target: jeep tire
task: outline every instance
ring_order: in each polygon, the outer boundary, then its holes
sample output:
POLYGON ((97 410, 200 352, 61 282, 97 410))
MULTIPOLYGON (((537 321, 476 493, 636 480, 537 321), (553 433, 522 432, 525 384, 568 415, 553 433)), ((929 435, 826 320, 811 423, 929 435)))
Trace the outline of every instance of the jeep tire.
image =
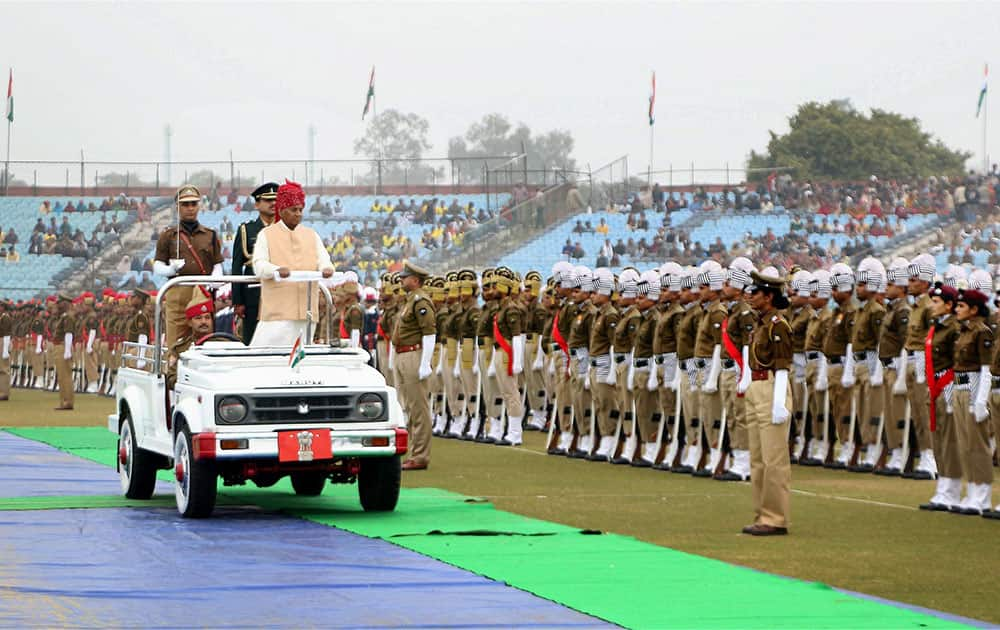
POLYGON ((118 447, 118 469, 123 493, 126 498, 140 500, 147 500, 151 498, 155 489, 157 466, 157 459, 155 454, 138 447, 133 423, 126 406, 120 421, 118 447))
POLYGON ((204 518, 210 516, 216 504, 218 478, 214 461, 208 460, 194 461, 191 433, 184 423, 176 434, 174 444, 175 490, 178 511, 184 518, 204 518))
POLYGON ((322 493, 326 485, 328 477, 327 473, 320 471, 303 471, 303 472, 290 473, 291 483, 296 495, 303 496, 318 496, 322 493))
POLYGON ((360 501, 365 511, 391 511, 395 509, 399 495, 401 483, 401 457, 397 455, 390 457, 383 457, 361 458, 360 463, 360 470, 358 480, 358 489, 360 501))

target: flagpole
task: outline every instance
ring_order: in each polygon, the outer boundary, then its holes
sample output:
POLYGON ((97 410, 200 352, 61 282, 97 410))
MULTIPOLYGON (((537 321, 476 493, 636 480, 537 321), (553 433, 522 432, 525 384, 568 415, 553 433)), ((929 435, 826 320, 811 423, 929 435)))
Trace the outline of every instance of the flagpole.
POLYGON ((11 128, 12 123, 8 117, 6 151, 5 161, 4 184, 4 197, 8 196, 9 178, 10 180, 9 169, 10 148, 11 128))
POLYGON ((654 145, 654 126, 652 123, 650 126, 650 137, 649 158, 649 162, 647 172, 647 185, 650 189, 650 193, 652 196, 651 181, 651 171, 653 159, 654 145))
POLYGON ((982 143, 984 164, 984 176, 989 173, 989 158, 987 152, 987 138, 988 104, 989 94, 988 87, 984 98, 983 109, 982 143))

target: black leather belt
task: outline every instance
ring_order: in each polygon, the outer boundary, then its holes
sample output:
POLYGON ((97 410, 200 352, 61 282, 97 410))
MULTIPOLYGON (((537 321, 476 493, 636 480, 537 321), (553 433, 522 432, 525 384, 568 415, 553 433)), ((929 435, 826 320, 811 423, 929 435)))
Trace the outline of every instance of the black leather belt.
POLYGON ((477 338, 477 344, 479 347, 483 347, 485 345, 485 341, 484 338, 477 338))
POLYGON ((559 344, 557 343, 552 343, 551 346, 551 350, 553 351, 557 351, 561 350, 561 348, 559 344))
POLYGON ((917 351, 911 350, 907 350, 907 355, 911 357, 916 355, 917 353, 917 351))
MULTIPOLYGON (((665 360, 666 359, 662 356, 659 356, 655 357, 655 362, 658 364, 663 364, 665 360)), ((1000 377, 996 377, 999 378, 1000 378, 1000 377)))
POLYGON ((1000 375, 993 375, 991 378, 993 388, 997 388, 1000 387, 1000 375))
POLYGON ((722 362, 722 366, 727 369, 731 369, 731 368, 735 367, 736 363, 735 360, 729 359, 724 359, 722 362))
POLYGON ((970 372, 956 372, 954 382, 958 385, 964 385, 970 383, 970 372))
POLYGON ((894 363, 895 357, 892 357, 888 358, 881 358, 880 360, 883 366, 886 367, 892 367, 894 363))
POLYGON ((648 367, 650 359, 646 358, 636 358, 633 365, 637 368, 641 368, 648 367))
POLYGON ((855 361, 862 361, 866 360, 867 356, 867 352, 865 351, 858 351, 853 353, 853 357, 855 361))
POLYGON ((704 369, 707 365, 707 361, 705 359, 699 358, 695 358, 694 360, 694 364, 696 368, 700 369, 704 369))
POLYGON ((815 351, 811 351, 806 353, 806 356, 807 360, 817 360, 822 356, 821 352, 815 351))
POLYGON ((616 354, 614 357, 614 362, 616 363, 620 363, 624 362, 627 357, 623 354, 616 354))
POLYGON ((828 364, 833 365, 838 365, 842 364, 842 357, 840 356, 835 356, 833 357, 828 357, 827 360, 828 364))

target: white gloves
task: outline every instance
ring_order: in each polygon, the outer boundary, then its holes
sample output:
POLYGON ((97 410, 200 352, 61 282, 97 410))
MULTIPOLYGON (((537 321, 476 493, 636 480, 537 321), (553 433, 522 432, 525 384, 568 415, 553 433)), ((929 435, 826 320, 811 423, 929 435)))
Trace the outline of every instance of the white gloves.
POLYGON ((925 355, 924 351, 917 351, 914 356, 915 366, 915 379, 917 384, 926 384, 926 372, 925 355))
POLYGON ((514 375, 520 375, 523 371, 523 362, 525 351, 526 336, 522 334, 523 335, 518 335, 513 338, 513 344, 512 348, 513 354, 512 371, 514 375))
POLYGON ((855 363, 853 353, 853 344, 847 344, 844 360, 844 366, 841 381, 841 386, 844 388, 851 388, 855 383, 855 363))
POLYGON ((907 353, 904 347, 900 353, 900 355, 897 359, 896 369, 897 375, 892 391, 893 395, 903 395, 907 392, 906 383, 907 359, 907 353))
POLYGON ((716 344, 714 348, 708 373, 704 383, 701 388, 704 393, 712 394, 718 392, 718 382, 721 371, 721 345, 716 344))
POLYGON ((495 365, 497 354, 497 350, 498 349, 494 348, 491 356, 487 371, 487 377, 496 377, 496 369, 495 365))
POLYGON ((154 261, 153 266, 153 270, 154 274, 166 277, 171 277, 177 274, 184 265, 183 259, 175 259, 171 262, 165 263, 158 261, 154 261))
POLYGON ((350 345, 352 348, 356 348, 360 347, 360 338, 361 332, 359 329, 355 329, 350 332, 350 345))
POLYGON ((390 342, 389 344, 388 359, 388 367, 391 371, 394 368, 395 348, 394 344, 390 342))
POLYGON ((65 333, 64 340, 64 354, 63 358, 68 360, 72 358, 73 333, 65 333))
POLYGON ((874 367, 870 376, 872 387, 879 387, 883 385, 884 377, 884 368, 881 360, 876 356, 874 363, 874 367))
POLYGON ((698 381, 699 370, 696 366, 694 359, 686 359, 685 371, 687 372, 689 379, 689 391, 693 392, 697 392, 699 388, 698 381))
POLYGON ((39 335, 36 340, 36 344, 35 351, 36 354, 40 354, 42 353, 42 349, 43 339, 41 335, 39 335))
POLYGON ((534 360, 532 364, 532 369, 536 371, 541 371, 544 366, 544 357, 545 357, 541 340, 538 341, 536 355, 534 360))
POLYGON ((825 355, 821 354, 817 371, 815 391, 820 392, 825 392, 828 388, 828 363, 825 355))
POLYGON ((674 364, 673 376, 668 386, 673 392, 679 392, 679 389, 682 383, 682 371, 680 368, 676 354, 668 354, 666 361, 669 361, 672 356, 674 364))
POLYGON ((805 381, 806 362, 807 364, 805 353, 793 353, 793 362, 794 370, 793 379, 795 384, 801 384, 805 381))
POLYGON ((588 369, 585 375, 583 384, 584 386, 584 390, 589 391, 591 387, 590 370, 588 369))
POLYGON ((0 352, 0 358, 4 359, 8 359, 10 356, 10 336, 4 336, 2 342, 2 352, 0 352))
POLYGON ((749 357, 749 346, 745 345, 741 349, 742 361, 742 368, 737 386, 737 394, 745 394, 748 390, 751 384, 752 380, 749 357))
POLYGON ((472 370, 473 374, 478 375, 480 374, 479 360, 480 352, 478 342, 478 338, 474 341, 473 354, 473 361, 472 370))
POLYGON ((986 420, 989 416, 988 404, 991 387, 991 374, 989 366, 981 366, 980 370, 978 386, 975 392, 970 392, 974 396, 973 407, 973 412, 976 422, 980 423, 986 420))
POLYGON ((772 424, 779 425, 783 424, 788 421, 790 414, 789 410, 785 407, 788 383, 788 370, 776 370, 774 378, 774 389, 772 407, 772 424))
POLYGON ((457 343, 456 359, 452 370, 452 374, 454 378, 459 378, 461 373, 462 342, 460 339, 457 343))
POLYGON ((613 347, 609 352, 608 357, 609 365, 608 372, 608 376, 605 378, 604 383, 611 386, 615 386, 617 383, 617 370, 614 358, 613 347))
POLYGON ((646 386, 647 390, 651 392, 656 390, 658 387, 658 367, 653 357, 650 357, 649 375, 646 386))
POLYGON ((436 339, 436 335, 432 334, 422 336, 421 359, 418 371, 418 376, 419 380, 424 380, 429 377, 432 373, 431 363, 436 339))
POLYGON ((88 339, 86 345, 86 352, 89 354, 93 352, 93 344, 96 337, 96 330, 90 329, 88 333, 88 339))

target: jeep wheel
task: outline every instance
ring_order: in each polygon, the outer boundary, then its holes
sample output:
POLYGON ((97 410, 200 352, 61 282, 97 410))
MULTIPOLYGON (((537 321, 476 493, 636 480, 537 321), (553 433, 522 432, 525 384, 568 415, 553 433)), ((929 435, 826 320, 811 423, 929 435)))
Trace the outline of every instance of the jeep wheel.
POLYGON ((291 483, 296 494, 300 496, 317 496, 322 493, 327 482, 328 475, 323 472, 310 471, 306 472, 290 473, 291 483))
POLYGON ((401 481, 401 460, 398 455, 391 457, 364 458, 360 459, 360 469, 358 481, 358 487, 359 497, 364 511, 392 511, 396 506, 399 496, 401 481))
POLYGON ((217 493, 217 475, 213 461, 194 461, 191 436, 188 427, 183 425, 174 440, 175 492, 178 511, 184 518, 203 518, 211 515, 215 505, 217 493))
POLYGON ((121 421, 118 444, 118 468, 122 491, 125 497, 130 499, 147 500, 152 497, 155 488, 157 467, 154 454, 138 447, 132 421, 130 416, 126 410, 121 421))

